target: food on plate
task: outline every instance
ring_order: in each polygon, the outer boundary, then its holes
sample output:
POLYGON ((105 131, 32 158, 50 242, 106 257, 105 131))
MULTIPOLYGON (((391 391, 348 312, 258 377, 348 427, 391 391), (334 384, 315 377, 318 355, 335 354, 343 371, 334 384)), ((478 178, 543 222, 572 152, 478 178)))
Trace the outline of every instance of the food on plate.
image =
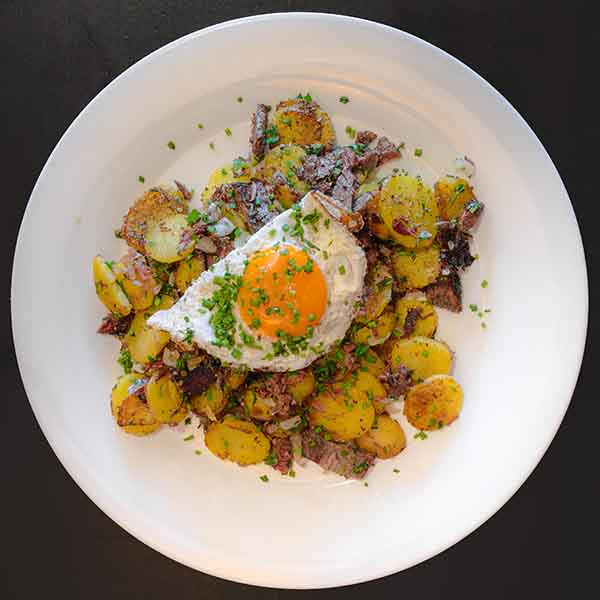
POLYGON ((411 388, 406 395, 404 406, 404 413, 411 425, 422 430, 435 430, 451 424, 458 416, 462 408, 463 392, 459 383, 452 377, 448 375, 435 375, 411 388))
POLYGON ((371 131, 351 132, 352 144, 339 146, 330 115, 307 93, 272 105, 260 104, 252 116, 249 152, 214 170, 197 200, 182 182, 152 187, 129 207, 117 235, 127 245, 118 259, 93 258, 93 278, 99 300, 108 311, 97 332, 116 336, 121 345, 118 361, 124 372, 111 390, 111 413, 121 431, 140 436, 197 419, 210 454, 243 466, 263 463, 288 476, 295 476, 294 466, 310 461, 345 478, 362 479, 379 460, 392 459, 407 447, 406 427, 432 431, 452 424, 462 409, 463 391, 452 375, 454 351, 437 337, 438 310, 462 311, 461 273, 475 261, 470 242, 483 209, 469 178, 445 176, 429 187, 419 176, 397 168, 383 176, 379 168, 401 158, 402 146, 371 131), (403 402, 404 427, 398 420, 398 403, 403 402))

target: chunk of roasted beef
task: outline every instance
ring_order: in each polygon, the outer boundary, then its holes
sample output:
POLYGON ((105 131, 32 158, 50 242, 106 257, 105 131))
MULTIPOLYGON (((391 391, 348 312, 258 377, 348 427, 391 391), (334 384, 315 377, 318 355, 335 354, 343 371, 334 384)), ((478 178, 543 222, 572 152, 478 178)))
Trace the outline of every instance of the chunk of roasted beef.
POLYGON ((258 104, 256 110, 252 116, 251 125, 250 143, 251 151, 255 158, 258 160, 262 159, 266 150, 266 131, 268 123, 268 115, 270 110, 269 106, 262 104, 258 104))
POLYGON ((100 334, 113 335, 120 337, 125 335, 129 329, 134 315, 131 312, 128 316, 121 317, 111 314, 106 315, 103 319, 100 326, 96 332, 100 334))
POLYGON ((247 226, 249 231, 253 233, 268 223, 280 213, 280 208, 275 199, 272 187, 260 181, 253 181, 249 183, 232 183, 219 186, 213 194, 213 198, 225 204, 234 205, 236 211, 240 214, 247 226))
POLYGON ((271 442, 272 451, 277 459, 277 463, 273 464, 273 468, 283 473, 287 473, 291 467, 293 455, 292 450, 292 444, 289 438, 285 437, 285 438, 274 437, 271 442))
POLYGON ((190 372, 185 378, 182 383, 182 387, 183 391, 190 395, 197 395, 202 393, 218 378, 213 364, 202 364, 190 372))
POLYGON ((442 276, 436 281, 425 288, 425 292, 428 300, 434 305, 457 313, 462 311, 462 286, 459 275, 455 271, 451 271, 448 275, 442 276))
POLYGON ((321 466, 325 470, 334 472, 344 477, 354 479, 362 479, 374 463, 375 455, 357 448, 349 443, 341 443, 325 440, 323 436, 314 429, 307 429, 302 434, 302 450, 305 457, 321 466))
POLYGON ((438 227, 437 240, 440 246, 440 260, 443 268, 452 269, 460 269, 464 270, 470 266, 475 260, 470 251, 470 235, 460 230, 456 225, 448 223, 443 223, 438 227))

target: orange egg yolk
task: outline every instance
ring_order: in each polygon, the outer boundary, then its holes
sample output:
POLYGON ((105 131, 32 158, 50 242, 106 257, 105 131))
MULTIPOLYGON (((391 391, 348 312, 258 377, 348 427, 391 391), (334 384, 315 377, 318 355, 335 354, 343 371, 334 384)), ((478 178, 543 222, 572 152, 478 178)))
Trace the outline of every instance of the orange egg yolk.
POLYGON ((293 336, 304 336, 321 321, 326 309, 327 301, 327 288, 325 279, 321 270, 305 251, 289 245, 280 245, 257 252, 251 256, 246 267, 237 299, 241 317, 246 325, 257 334, 273 338, 286 334, 293 336))

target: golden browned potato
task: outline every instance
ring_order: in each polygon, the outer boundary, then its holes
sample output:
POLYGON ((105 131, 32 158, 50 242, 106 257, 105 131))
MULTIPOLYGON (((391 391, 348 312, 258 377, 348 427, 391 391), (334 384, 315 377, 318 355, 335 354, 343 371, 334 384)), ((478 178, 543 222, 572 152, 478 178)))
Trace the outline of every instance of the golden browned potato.
POLYGON ((297 404, 301 404, 305 400, 312 394, 315 388, 315 379, 312 371, 307 369, 306 370, 290 373, 288 376, 288 391, 292 396, 294 400, 297 404))
POLYGON ((381 415, 376 418, 370 431, 364 434, 356 440, 358 446, 362 449, 376 454, 378 458, 385 459, 392 458, 401 452, 406 446, 406 438, 403 430, 399 423, 387 415, 381 415))
POLYGON ((393 276, 391 271, 384 263, 380 262, 375 264, 369 271, 365 279, 366 297, 364 301, 364 315, 361 311, 360 321, 366 323, 374 320, 381 314, 390 302, 392 295, 393 276))
POLYGON ((360 360, 360 370, 366 370, 371 374, 378 378, 386 371, 386 366, 384 362, 373 350, 369 349, 365 354, 360 360))
POLYGON ((306 155, 306 151, 300 145, 282 145, 274 148, 269 151, 262 162, 256 168, 256 176, 275 185, 275 197, 284 208, 288 208, 310 189, 308 184, 298 178, 296 173, 306 155), (283 184, 275 178, 278 173, 286 179, 287 183, 283 184))
POLYGON ((412 338, 394 340, 391 347, 391 356, 390 361, 392 370, 398 370, 401 365, 405 366, 411 374, 413 381, 418 382, 426 379, 433 375, 443 374, 448 375, 452 368, 452 352, 446 344, 440 341, 424 337, 414 337, 412 338))
POLYGON ((426 337, 433 337, 437 328, 438 321, 437 314, 432 304, 426 300, 414 299, 405 297, 398 300, 395 308, 397 317, 396 330, 400 337, 413 337, 417 336, 426 337))
POLYGON ((316 103, 308 102, 304 99, 297 98, 283 101, 279 103, 273 115, 272 124, 276 129, 280 144, 293 144, 303 146, 315 144, 322 144, 325 149, 331 149, 335 143, 335 133, 329 115, 320 109, 316 103))
POLYGON ((104 305, 110 312, 120 316, 126 316, 131 312, 132 306, 128 298, 119 283, 115 274, 112 269, 112 265, 99 255, 93 259, 93 276, 97 296, 104 305))
POLYGON ((179 263, 175 276, 175 282, 178 290, 183 294, 191 284, 206 268, 205 257, 201 254, 191 254, 179 263))
POLYGON ((182 393, 176 384, 167 373, 161 377, 157 379, 152 378, 146 385, 145 389, 147 402, 150 409, 158 421, 162 423, 170 423, 174 415, 182 405, 183 401, 183 397, 182 393))
POLYGON ((176 301, 170 296, 164 294, 160 299, 158 306, 154 305, 144 311, 140 312, 135 315, 128 331, 123 340, 130 353, 133 360, 140 364, 145 364, 157 358, 170 339, 169 334, 149 326, 146 322, 151 315, 158 310, 165 310, 171 307, 176 301))
POLYGON ((114 265, 113 270, 119 283, 132 305, 134 310, 138 311, 146 309, 152 305, 155 297, 154 292, 158 285, 157 281, 145 258, 142 254, 130 250, 120 261, 114 265))
POLYGON ((436 430, 448 425, 458 418, 463 402, 463 394, 461 386, 453 377, 446 375, 436 375, 429 378, 422 383, 410 388, 405 398, 404 405, 404 414, 411 425, 416 428, 423 430, 436 430))
POLYGON ((173 214, 167 216, 153 224, 148 230, 145 237, 146 253, 155 260, 162 263, 173 263, 181 260, 191 253, 194 248, 195 243, 183 244, 184 237, 184 233, 189 227, 188 221, 186 216, 182 214, 173 214))
POLYGON ((241 387, 245 381, 247 377, 248 372, 246 368, 242 367, 236 367, 230 369, 227 374, 225 378, 224 387, 225 394, 235 390, 241 387))
POLYGON ((207 416, 211 421, 216 421, 218 416, 225 407, 227 400, 226 396, 223 390, 216 381, 209 385, 209 387, 202 393, 191 397, 191 402, 192 408, 196 413, 207 416))
POLYGON ((206 202, 212 197, 215 191, 219 186, 230 183, 246 183, 250 182, 253 175, 253 171, 250 163, 242 162, 238 171, 242 173, 237 176, 234 173, 234 167, 232 163, 227 164, 214 170, 210 176, 206 186, 201 194, 201 199, 206 202))
POLYGON ((441 269, 440 260, 440 249, 436 246, 430 246, 429 248, 412 250, 398 249, 392 254, 392 263, 395 275, 401 290, 414 289, 420 289, 432 283, 439 277, 441 269))
POLYGON ((438 207, 440 218, 446 220, 458 219, 463 213, 466 206, 472 201, 476 199, 471 184, 465 179, 447 175, 436 182, 434 189, 434 193, 438 207))
POLYGON ((146 435, 159 429, 161 424, 150 410, 147 404, 143 402, 138 396, 130 395, 123 400, 118 408, 117 423, 122 428, 128 433, 140 436, 146 435))
POLYGON ((121 230, 122 236, 132 248, 143 254, 147 254, 146 239, 147 232, 161 221, 175 214, 186 215, 189 201, 180 189, 160 186, 151 189, 135 202, 124 218, 121 230))
POLYGON ((273 409, 276 405, 275 399, 258 393, 257 390, 260 385, 259 381, 248 386, 244 393, 244 403, 249 414, 253 419, 264 421, 270 420, 273 416, 273 409))
POLYGON ((310 424, 315 427, 322 426, 336 441, 346 441, 357 438, 370 429, 375 417, 374 401, 384 398, 386 394, 382 384, 371 373, 359 371, 349 375, 339 382, 334 383, 308 401, 310 424))
POLYGON ((389 338, 396 324, 397 317, 395 311, 388 310, 375 319, 356 331, 353 336, 353 341, 358 344, 366 343, 371 346, 382 344, 389 338))
POLYGON ((437 231, 438 208, 431 190, 417 178, 406 175, 394 175, 385 182, 379 195, 379 206, 380 216, 387 229, 387 233, 391 239, 408 248, 424 248, 431 245, 437 231))
POLYGON ((210 424, 205 433, 205 444, 210 451, 221 459, 233 461, 242 466, 258 463, 264 461, 270 451, 270 443, 267 437, 253 423, 237 419, 231 415, 226 415, 222 422, 218 422, 210 424))
POLYGON ((143 376, 135 373, 131 373, 120 376, 113 388, 111 394, 111 412, 114 418, 117 419, 119 409, 124 400, 130 395, 129 390, 131 386, 143 380, 143 376))
POLYGON ((184 401, 180 406, 178 410, 173 414, 171 418, 168 422, 168 424, 173 426, 180 423, 187 417, 189 413, 189 409, 187 404, 184 401))

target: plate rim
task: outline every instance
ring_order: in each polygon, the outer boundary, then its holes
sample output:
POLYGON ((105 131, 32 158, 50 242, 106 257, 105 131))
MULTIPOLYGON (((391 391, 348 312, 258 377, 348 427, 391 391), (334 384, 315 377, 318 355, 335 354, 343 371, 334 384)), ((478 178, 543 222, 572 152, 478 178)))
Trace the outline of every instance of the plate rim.
POLYGON ((191 32, 154 50, 131 65, 100 90, 76 116, 61 136, 46 161, 31 191, 19 228, 12 264, 11 287, 11 316, 12 334, 20 377, 34 416, 51 449, 70 476, 90 500, 112 520, 131 535, 164 556, 201 572, 226 580, 272 588, 311 589, 337 587, 369 581, 403 571, 442 553, 469 536, 503 507, 519 490, 540 463, 553 440, 571 403, 580 372, 586 345, 589 311, 589 280, 584 246, 578 220, 567 190, 555 165, 543 144, 523 117, 499 91, 468 65, 444 50, 408 32, 373 20, 332 13, 308 12, 275 12, 233 19, 191 32), (347 574, 341 578, 337 573, 329 580, 318 581, 307 585, 297 581, 284 583, 260 577, 239 577, 225 569, 207 568, 195 564, 177 549, 169 548, 167 542, 150 541, 146 535, 130 524, 94 490, 92 477, 88 479, 74 465, 58 435, 50 432, 45 423, 41 421, 31 401, 28 386, 23 375, 23 351, 17 338, 18 327, 14 300, 18 263, 22 261, 23 241, 32 209, 32 202, 43 179, 69 135, 97 102, 128 76, 156 57, 192 40, 223 29, 238 27, 250 22, 277 20, 293 21, 304 19, 332 20, 382 30, 392 35, 408 38, 413 42, 439 54, 472 77, 501 103, 521 125, 542 154, 561 188, 560 192, 567 200, 577 233, 576 247, 580 254, 582 310, 578 317, 582 334, 577 343, 578 349, 575 363, 577 367, 571 375, 569 386, 570 394, 561 411, 554 416, 556 423, 547 432, 538 456, 530 459, 522 477, 514 489, 510 489, 477 517, 470 527, 436 545, 435 549, 424 552, 393 568, 375 569, 355 575, 347 574))

